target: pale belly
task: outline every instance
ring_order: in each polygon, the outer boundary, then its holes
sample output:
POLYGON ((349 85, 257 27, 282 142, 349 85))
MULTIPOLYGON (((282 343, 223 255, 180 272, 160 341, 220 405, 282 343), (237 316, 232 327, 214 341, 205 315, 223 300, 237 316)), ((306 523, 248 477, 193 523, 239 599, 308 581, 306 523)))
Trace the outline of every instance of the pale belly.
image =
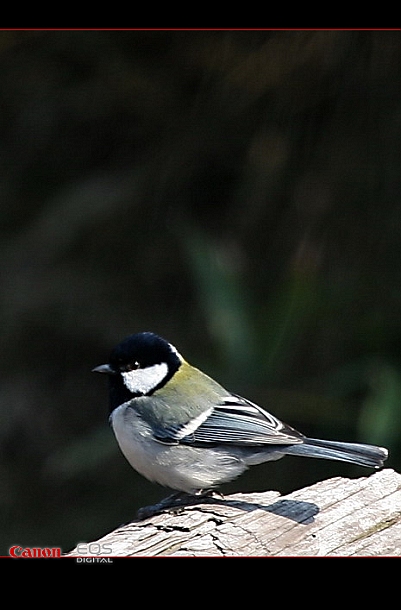
POLYGON ((208 489, 237 477, 246 469, 245 463, 239 457, 227 452, 210 449, 188 447, 183 445, 168 445, 157 441, 152 438, 149 428, 133 409, 125 405, 121 405, 111 414, 111 423, 118 443, 123 454, 132 467, 149 480, 169 488, 194 494, 201 490, 208 489))

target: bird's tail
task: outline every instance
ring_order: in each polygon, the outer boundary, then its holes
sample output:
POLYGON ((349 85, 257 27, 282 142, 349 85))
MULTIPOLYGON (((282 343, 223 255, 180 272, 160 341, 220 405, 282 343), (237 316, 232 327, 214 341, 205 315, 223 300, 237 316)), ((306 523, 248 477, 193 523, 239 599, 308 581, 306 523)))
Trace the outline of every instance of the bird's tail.
POLYGON ((388 451, 384 448, 365 444, 320 440, 319 439, 305 438, 303 443, 295 444, 286 448, 286 454, 312 457, 317 458, 330 459, 348 462, 367 467, 378 468, 382 467, 388 456, 388 451))

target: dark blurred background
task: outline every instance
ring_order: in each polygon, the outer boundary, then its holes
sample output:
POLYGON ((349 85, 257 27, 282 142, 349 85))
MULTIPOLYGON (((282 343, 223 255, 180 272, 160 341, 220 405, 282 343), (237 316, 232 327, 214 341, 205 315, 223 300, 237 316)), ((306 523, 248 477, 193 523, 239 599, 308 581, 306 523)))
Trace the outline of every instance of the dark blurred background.
MULTIPOLYGON (((91 368, 106 361, 111 348, 129 333, 152 329, 176 345, 186 358, 234 391, 254 400, 308 435, 381 444, 390 448, 389 468, 401 469, 401 233, 400 168, 401 112, 400 33, 388 31, 96 31, 4 32, 0 32, 0 70, 1 334, 0 467, 1 555, 12 545, 61 546, 65 552, 81 541, 89 541, 134 518, 137 509, 164 497, 168 492, 136 475, 121 455, 109 426, 107 380, 91 374, 91 368)), ((287 457, 279 462, 256 467, 221 491, 279 490, 282 494, 331 476, 368 476, 372 471, 336 462, 287 457)))

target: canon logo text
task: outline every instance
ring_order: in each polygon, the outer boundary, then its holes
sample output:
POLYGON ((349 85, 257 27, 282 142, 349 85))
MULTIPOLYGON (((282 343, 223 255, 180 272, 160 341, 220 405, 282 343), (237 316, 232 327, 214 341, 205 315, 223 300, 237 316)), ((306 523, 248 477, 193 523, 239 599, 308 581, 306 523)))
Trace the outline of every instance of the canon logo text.
POLYGON ((42 548, 40 547, 26 548, 16 545, 9 548, 9 555, 14 558, 61 558, 61 549, 56 547, 54 548, 42 548))

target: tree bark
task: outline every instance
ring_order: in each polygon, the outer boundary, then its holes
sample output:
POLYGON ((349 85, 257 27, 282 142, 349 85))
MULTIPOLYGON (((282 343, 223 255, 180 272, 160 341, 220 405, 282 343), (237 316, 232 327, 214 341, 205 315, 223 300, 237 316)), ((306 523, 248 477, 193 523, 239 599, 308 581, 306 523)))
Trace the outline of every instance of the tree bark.
MULTIPOLYGON (((282 497, 275 490, 262 493, 238 494, 223 497, 192 498, 188 496, 177 501, 166 499, 156 506, 143 509, 140 518, 113 531, 95 542, 98 555, 105 548, 110 557, 127 556, 159 556, 206 557, 241 556, 247 557, 285 556, 401 556, 401 475, 390 469, 384 469, 367 477, 352 479, 337 477, 320 482, 282 497)), ((68 556, 87 556, 91 545, 86 545, 84 549, 78 545, 68 556)))

